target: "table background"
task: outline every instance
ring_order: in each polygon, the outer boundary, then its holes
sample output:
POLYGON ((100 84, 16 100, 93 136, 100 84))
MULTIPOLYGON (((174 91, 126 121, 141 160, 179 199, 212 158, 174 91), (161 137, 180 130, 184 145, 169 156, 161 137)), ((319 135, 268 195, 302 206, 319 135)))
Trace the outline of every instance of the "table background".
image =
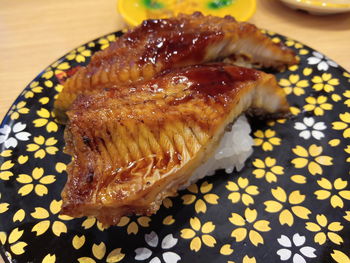
MULTIPOLYGON (((14 100, 29 82, 48 65, 72 49, 90 40, 125 27, 124 23, 116 11, 116 0, 97 1, 93 0, 15 0, 1 0, 0 17, 0 118, 2 119, 14 100)), ((325 54, 350 71, 350 14, 326 16, 312 16, 306 13, 289 9, 276 0, 258 0, 257 12, 250 21, 260 27, 283 34, 306 44, 325 54)))

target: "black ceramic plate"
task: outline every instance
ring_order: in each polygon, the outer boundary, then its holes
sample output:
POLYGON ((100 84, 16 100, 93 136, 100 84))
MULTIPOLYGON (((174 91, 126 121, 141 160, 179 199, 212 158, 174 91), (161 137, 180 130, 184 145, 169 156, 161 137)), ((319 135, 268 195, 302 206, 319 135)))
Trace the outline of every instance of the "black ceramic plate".
POLYGON ((298 53, 302 63, 276 75, 287 93, 293 115, 291 119, 265 123, 253 122, 253 132, 256 144, 253 155, 247 160, 245 168, 239 173, 228 174, 219 170, 216 175, 202 180, 181 192, 174 198, 166 199, 159 212, 151 217, 124 217, 118 226, 105 229, 93 218, 74 219, 60 216, 60 193, 66 180, 65 167, 71 158, 61 152, 64 146, 63 133, 64 127, 55 122, 52 107, 56 94, 62 89, 62 83, 78 66, 86 65, 94 52, 105 48, 122 33, 118 32, 93 41, 74 50, 47 68, 34 79, 17 99, 1 124, 0 135, 1 156, 0 179, 0 236, 6 260, 14 262, 152 262, 246 262, 350 262, 350 192, 349 188, 350 148, 350 90, 349 73, 323 55, 295 41, 270 32, 266 32, 276 42, 283 42, 298 53))

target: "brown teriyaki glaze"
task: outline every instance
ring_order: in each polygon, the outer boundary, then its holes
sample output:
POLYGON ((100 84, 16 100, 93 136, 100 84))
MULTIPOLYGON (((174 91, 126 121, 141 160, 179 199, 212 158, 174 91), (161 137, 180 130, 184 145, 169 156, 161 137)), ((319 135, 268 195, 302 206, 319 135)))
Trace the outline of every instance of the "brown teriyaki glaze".
MULTIPOLYGON (((147 63, 156 64, 161 61, 166 68, 173 64, 177 64, 181 61, 202 61, 206 53, 206 49, 211 43, 222 40, 225 34, 221 31, 212 32, 214 31, 203 32, 199 31, 192 31, 189 24, 184 21, 174 19, 170 20, 145 20, 140 27, 140 31, 145 31, 149 36, 145 45, 145 49, 139 58, 137 62, 140 65, 147 63)), ((136 31, 127 36, 128 41, 133 44, 138 41, 139 33, 136 31)))
POLYGON ((175 84, 181 82, 186 82, 191 89, 195 90, 199 93, 212 97, 229 92, 236 88, 239 82, 252 81, 256 81, 260 74, 256 70, 245 68, 228 66, 224 64, 212 64, 214 65, 194 66, 190 67, 175 75, 172 79, 175 84))

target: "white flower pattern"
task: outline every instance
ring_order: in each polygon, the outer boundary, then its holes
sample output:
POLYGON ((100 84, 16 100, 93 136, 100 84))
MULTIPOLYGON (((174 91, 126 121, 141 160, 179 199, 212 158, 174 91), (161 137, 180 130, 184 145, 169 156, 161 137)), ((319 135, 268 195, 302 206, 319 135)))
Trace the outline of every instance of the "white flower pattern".
POLYGON ((6 149, 11 147, 14 148, 18 145, 18 140, 21 141, 28 141, 31 134, 23 130, 26 128, 26 124, 24 124, 20 122, 19 122, 15 124, 14 124, 12 128, 8 125, 4 125, 4 127, 0 128, 0 144, 3 143, 6 149), (13 132, 13 137, 10 137, 11 132, 13 132))
MULTIPOLYGON (((149 259, 152 255, 153 253, 151 249, 145 247, 141 247, 136 249, 135 252, 136 253, 135 260, 142 261, 149 259)), ((163 238, 160 248, 164 250, 166 250, 172 248, 177 244, 178 240, 178 239, 174 238, 172 234, 169 234, 163 238)), ((162 253, 162 257, 165 263, 175 263, 182 259, 181 258, 178 254, 177 254, 171 251, 166 251, 162 253)), ((148 245, 152 248, 157 248, 159 243, 159 239, 157 234, 153 231, 150 233, 145 235, 145 240, 148 245)), ((156 256, 149 261, 147 262, 152 263, 160 263, 162 262, 160 258, 156 256)))
POLYGON ((294 129, 301 131, 299 134, 299 136, 307 140, 311 138, 311 136, 316 139, 319 140, 325 136, 322 130, 325 130, 327 127, 324 122, 315 122, 315 119, 312 117, 304 117, 302 122, 296 122, 294 126, 294 129))
POLYGON ((302 246, 304 245, 306 240, 305 236, 300 236, 299 233, 295 233, 292 238, 292 242, 287 236, 281 234, 281 237, 277 239, 278 243, 283 247, 277 251, 277 253, 282 261, 286 261, 292 257, 293 263, 306 263, 306 261, 304 257, 309 258, 315 258, 316 256, 315 252, 316 250, 315 248, 308 246, 302 246), (292 252, 293 251, 295 251, 298 250, 298 253, 294 253, 294 256, 292 252))
POLYGON ((314 52, 312 57, 307 58, 307 61, 309 65, 317 65, 317 69, 321 71, 327 71, 329 68, 329 66, 336 67, 338 67, 338 64, 333 61, 329 59, 323 55, 315 51, 314 52))

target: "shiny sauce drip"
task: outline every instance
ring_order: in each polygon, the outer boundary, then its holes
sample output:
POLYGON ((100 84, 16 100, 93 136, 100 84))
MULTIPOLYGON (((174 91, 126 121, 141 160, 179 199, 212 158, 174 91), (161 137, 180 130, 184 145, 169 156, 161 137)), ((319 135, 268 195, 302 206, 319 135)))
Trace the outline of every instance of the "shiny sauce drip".
POLYGON ((155 64, 159 62, 163 63, 165 66, 174 64, 183 61, 202 62, 206 53, 206 47, 211 43, 221 40, 224 36, 223 32, 217 31, 196 32, 191 29, 191 25, 186 21, 181 21, 174 19, 168 19, 164 20, 145 20, 140 27, 136 30, 127 34, 125 37, 129 45, 135 45, 135 48, 139 43, 144 42, 145 47, 141 53, 138 62, 140 64, 150 63, 155 64))
POLYGON ((184 72, 179 73, 177 76, 173 77, 173 81, 175 84, 180 82, 185 83, 190 89, 195 90, 198 94, 202 94, 213 98, 219 95, 227 93, 233 91, 238 88, 239 82, 254 81, 258 79, 259 75, 257 71, 252 69, 237 67, 233 66, 215 65, 208 65, 206 66, 194 66, 188 69, 184 72))

